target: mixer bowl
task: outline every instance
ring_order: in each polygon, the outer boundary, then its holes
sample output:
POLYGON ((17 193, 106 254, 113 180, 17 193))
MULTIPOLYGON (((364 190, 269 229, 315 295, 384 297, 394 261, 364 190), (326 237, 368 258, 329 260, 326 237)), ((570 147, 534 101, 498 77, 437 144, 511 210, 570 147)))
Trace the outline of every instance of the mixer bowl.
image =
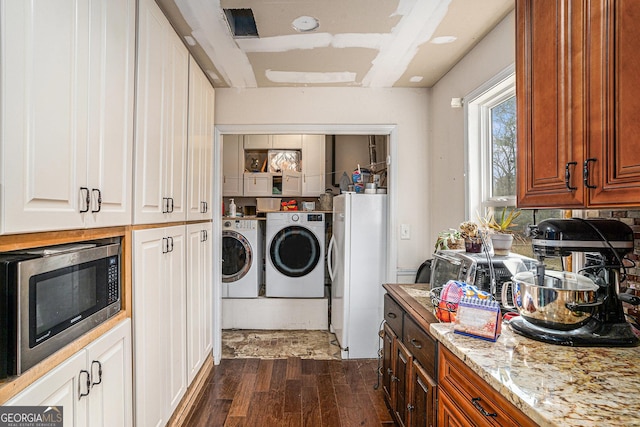
POLYGON ((506 305, 509 283, 504 283, 502 291, 502 303, 507 308, 516 308, 523 318, 534 325, 557 330, 572 330, 584 325, 590 318, 594 310, 602 302, 597 300, 597 292, 598 286, 590 278, 571 272, 546 271, 542 285, 537 283, 539 278, 532 272, 521 272, 512 277, 510 285, 513 289, 512 294, 513 306, 506 305))

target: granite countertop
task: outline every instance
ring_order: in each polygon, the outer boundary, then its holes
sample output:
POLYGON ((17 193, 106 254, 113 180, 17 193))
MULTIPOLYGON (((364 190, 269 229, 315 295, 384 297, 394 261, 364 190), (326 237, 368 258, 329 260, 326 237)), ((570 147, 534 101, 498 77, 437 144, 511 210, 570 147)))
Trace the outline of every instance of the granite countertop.
MULTIPOLYGON (((518 335, 505 323, 496 343, 453 333, 453 324, 434 321, 427 324, 432 335, 503 396, 534 421, 542 426, 640 426, 640 347, 626 348, 602 348, 568 347, 543 343, 518 335)), ((399 289, 405 294, 409 309, 416 313, 423 311, 433 312, 428 284, 388 284, 388 289, 399 289)))
POLYGON ((431 334, 495 389, 534 421, 543 426, 640 426, 640 347, 628 348, 578 348, 547 344, 526 338, 515 333, 504 323, 500 337, 495 343, 453 333, 453 325, 449 323, 431 323, 430 329, 431 334))

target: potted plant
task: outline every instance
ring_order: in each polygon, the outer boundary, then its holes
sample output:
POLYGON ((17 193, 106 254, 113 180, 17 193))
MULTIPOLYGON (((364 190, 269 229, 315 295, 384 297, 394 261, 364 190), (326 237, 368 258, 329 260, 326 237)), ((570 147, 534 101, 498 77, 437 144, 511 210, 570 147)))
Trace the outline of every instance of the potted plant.
POLYGON ((477 223, 472 221, 466 221, 461 223, 459 227, 461 235, 465 242, 465 251, 472 253, 477 253, 481 252, 482 248, 482 239, 481 232, 479 228, 477 223))
POLYGON ((518 225, 513 221, 521 214, 521 210, 504 208, 497 217, 494 212, 487 219, 486 217, 481 220, 482 225, 490 231, 490 236, 495 255, 508 255, 513 242, 513 232, 512 227, 518 225))
POLYGON ((435 246, 435 250, 456 249, 464 249, 464 240, 460 231, 455 229, 449 229, 439 232, 437 240, 435 246))

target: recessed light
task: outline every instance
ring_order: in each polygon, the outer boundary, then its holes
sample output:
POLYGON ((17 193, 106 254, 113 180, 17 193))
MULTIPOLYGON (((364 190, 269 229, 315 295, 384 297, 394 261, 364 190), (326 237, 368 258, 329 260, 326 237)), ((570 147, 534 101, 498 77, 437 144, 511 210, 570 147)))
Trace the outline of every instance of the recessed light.
POLYGON ((299 32, 307 32, 315 30, 319 27, 319 23, 318 19, 310 16, 301 16, 293 20, 292 25, 295 30, 299 32))
POLYGON ((434 44, 444 44, 451 43, 457 40, 457 37, 453 36, 442 36, 432 39, 430 42, 434 44))

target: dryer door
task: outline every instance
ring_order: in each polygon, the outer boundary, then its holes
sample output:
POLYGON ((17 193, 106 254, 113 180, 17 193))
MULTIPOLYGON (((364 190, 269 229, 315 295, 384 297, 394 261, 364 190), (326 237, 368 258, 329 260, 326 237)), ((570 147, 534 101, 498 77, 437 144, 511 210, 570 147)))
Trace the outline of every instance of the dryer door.
POLYGON ((222 253, 223 262, 222 267, 222 279, 223 283, 228 283, 237 281, 244 277, 251 268, 253 255, 251 246, 247 239, 241 234, 235 231, 223 230, 222 253))
POLYGON ((297 225, 285 227, 274 235, 270 244, 270 260, 274 267, 281 273, 289 277, 302 277, 313 271, 321 260, 321 248, 318 240, 311 230, 297 225))

